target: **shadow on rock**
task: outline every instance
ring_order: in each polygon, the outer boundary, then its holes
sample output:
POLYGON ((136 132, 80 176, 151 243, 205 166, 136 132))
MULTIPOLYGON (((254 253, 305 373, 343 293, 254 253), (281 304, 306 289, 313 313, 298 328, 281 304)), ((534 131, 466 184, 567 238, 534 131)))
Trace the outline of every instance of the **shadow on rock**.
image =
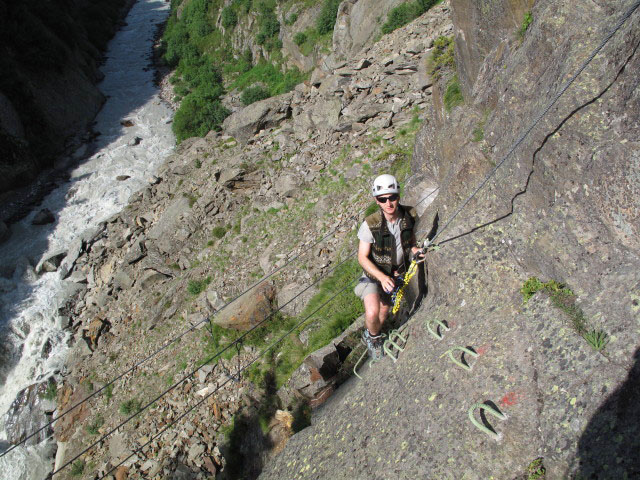
POLYGON ((624 384, 612 393, 591 419, 579 441, 576 461, 572 471, 567 473, 566 478, 587 479, 607 479, 640 478, 640 409, 640 348, 634 353, 634 363, 624 384))

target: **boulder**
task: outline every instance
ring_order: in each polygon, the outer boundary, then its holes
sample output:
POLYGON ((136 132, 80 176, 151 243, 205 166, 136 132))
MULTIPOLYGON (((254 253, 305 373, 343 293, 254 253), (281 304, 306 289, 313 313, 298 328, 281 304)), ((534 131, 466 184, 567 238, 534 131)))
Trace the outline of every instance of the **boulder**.
POLYGON ((49 224, 55 222, 55 217, 53 213, 49 210, 45 208, 41 210, 35 215, 31 221, 32 225, 42 225, 49 224))
POLYGON ((273 302, 276 292, 274 286, 268 283, 264 283, 255 287, 227 307, 214 317, 214 323, 224 328, 229 328, 243 331, 247 330, 262 321, 273 312, 273 302))
POLYGON ((183 223, 183 216, 190 211, 190 201, 187 197, 180 195, 171 203, 149 231, 147 235, 149 239, 154 240, 154 244, 162 251, 168 253, 173 252, 176 247, 176 243, 175 234, 181 227, 183 223))
POLYGON ((342 107, 340 99, 334 97, 316 102, 311 112, 311 120, 317 128, 327 129, 331 129, 338 125, 338 121, 342 107))
POLYGON ((90 322, 88 326, 84 327, 82 333, 82 337, 91 351, 95 350, 98 344, 100 338, 103 333, 109 330, 110 326, 110 322, 99 317, 96 317, 90 322))
POLYGON ((295 283, 291 283, 280 289, 277 295, 277 303, 281 310, 286 315, 295 316, 302 312, 305 306, 317 291, 317 288, 313 287, 305 290, 306 286, 295 283), (300 293, 304 290, 304 293, 300 293))
MULTIPOLYGON (((56 383, 52 378, 41 383, 33 384, 19 392, 5 416, 5 429, 7 436, 7 441, 13 444, 23 440, 31 433, 47 424, 56 408, 55 395, 56 383)), ((26 445, 35 445, 43 441, 53 433, 53 429, 49 426, 30 439, 26 441, 26 445)))
POLYGON ((294 434, 292 426, 294 422, 294 417, 289 411, 277 410, 269 425, 268 440, 272 446, 270 454, 276 454, 283 450, 290 437, 294 434))
POLYGON ((370 44, 376 36, 380 34, 382 22, 378 19, 386 19, 388 11, 405 0, 360 0, 355 2, 342 2, 339 9, 333 33, 333 48, 335 57, 350 59, 357 55, 365 45, 370 44))
POLYGON ((56 251, 58 252, 47 254, 49 255, 36 266, 36 273, 40 274, 44 272, 52 272, 56 271, 67 254, 66 251, 56 251))
POLYGON ((156 270, 152 269, 148 269, 142 274, 141 278, 137 281, 137 285, 143 290, 145 290, 151 286, 156 283, 164 280, 171 277, 170 276, 156 270))
POLYGON ((261 130, 274 127, 278 125, 284 120, 291 117, 291 105, 292 93, 288 93, 256 102, 234 113, 225 119, 223 123, 223 127, 226 132, 240 142, 245 143, 261 130))
POLYGON ((82 236, 78 236, 70 243, 67 252, 66 256, 61 263, 59 267, 59 272, 62 278, 66 278, 71 271, 76 261, 80 255, 83 251, 84 245, 83 241, 82 236))
POLYGON ((275 189, 277 193, 286 197, 292 197, 294 190, 299 186, 299 182, 295 176, 290 174, 286 174, 278 177, 275 182, 275 189))

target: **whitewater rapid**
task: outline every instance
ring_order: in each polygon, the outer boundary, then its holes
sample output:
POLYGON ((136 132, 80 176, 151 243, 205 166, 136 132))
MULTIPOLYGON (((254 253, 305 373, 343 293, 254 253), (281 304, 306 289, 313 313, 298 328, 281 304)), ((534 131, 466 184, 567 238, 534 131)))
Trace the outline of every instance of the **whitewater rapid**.
MULTIPOLYGON (((40 206, 19 222, 11 226, 11 238, 0 246, 0 260, 3 275, 0 279, 0 343, 13 366, 0 390, 0 439, 6 439, 4 428, 4 415, 20 390, 51 375, 62 368, 68 351, 69 333, 56 326, 56 311, 65 298, 64 285, 57 271, 37 276, 33 269, 42 259, 57 251, 64 250, 75 238, 121 210, 132 194, 149 184, 150 179, 161 163, 173 150, 175 142, 171 129, 172 111, 159 99, 150 64, 156 26, 166 20, 170 4, 164 0, 138 0, 131 9, 122 28, 110 43, 102 70, 105 76, 99 87, 108 99, 96 119, 94 131, 100 133, 95 142, 99 149, 71 173, 71 178, 48 195, 40 206), (54 213, 55 223, 37 226, 31 224, 34 217, 43 207, 54 213), (48 343, 52 350, 48 356, 41 353, 48 343), (130 120, 134 126, 122 126, 122 120, 130 120)), ((19 447, 0 459, 0 478, 10 480, 42 479, 51 471, 53 442, 44 442, 37 446, 19 447)))

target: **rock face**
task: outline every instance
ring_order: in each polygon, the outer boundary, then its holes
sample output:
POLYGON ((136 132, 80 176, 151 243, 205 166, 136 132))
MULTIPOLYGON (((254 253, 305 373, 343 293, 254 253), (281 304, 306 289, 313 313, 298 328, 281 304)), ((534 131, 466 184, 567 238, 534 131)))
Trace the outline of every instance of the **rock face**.
POLYGON ((289 93, 257 102, 256 102, 226 118, 223 124, 224 130, 241 142, 246 142, 250 138, 261 130, 273 127, 277 125, 282 121, 291 116, 290 100, 293 95, 289 93))
POLYGON ((451 216, 501 159, 551 98, 618 21, 629 2, 602 2, 588 7, 567 1, 537 1, 532 9, 532 23, 520 39, 517 32, 531 3, 526 1, 453 1, 458 75, 465 103, 447 110, 443 101, 447 78, 433 85, 433 102, 413 153, 413 172, 439 193, 420 219, 420 233, 437 232, 440 248, 427 256, 428 297, 406 328, 410 340, 397 363, 386 360, 370 368, 363 382, 348 384, 315 415, 311 427, 294 436, 259 478, 279 478, 292 468, 301 472, 300 478, 325 478, 337 471, 354 472, 363 477, 442 478, 520 478, 536 458, 542 458, 548 478, 633 477, 640 469, 638 458, 640 410, 630 398, 637 394, 640 279, 639 207, 637 186, 639 101, 636 79, 640 73, 640 11, 633 15, 490 181, 450 225, 451 216), (533 276, 563 283, 571 290, 555 296, 539 293, 525 304, 519 289, 533 276), (609 341, 602 351, 595 350, 589 332, 607 333, 609 341), (492 406, 505 415, 503 419, 471 409, 477 402, 492 406), (489 424, 496 435, 478 430, 469 419, 469 411, 479 422, 489 424), (368 453, 383 448, 387 453, 377 461, 368 453), (439 327, 443 339, 436 339, 437 320, 448 328, 439 327), (474 354, 451 349, 467 346, 474 354))
POLYGON ((381 32, 381 26, 386 20, 388 12, 394 7, 401 4, 404 0, 387 0, 383 1, 373 0, 349 0, 341 3, 333 33, 333 55, 337 58, 348 59, 357 54, 381 32))
POLYGON ((1 7, 3 13, 0 22, 0 40, 5 48, 0 68, 6 75, 0 93, 0 149, 3 153, 0 163, 0 193, 27 183, 43 168, 52 166, 54 156, 62 152, 69 137, 85 129, 101 107, 104 98, 96 85, 102 78, 98 68, 101 60, 101 52, 116 29, 117 23, 133 2, 129 0, 78 0, 61 6, 29 1, 18 4, 3 1, 1 7), (96 20, 96 11, 101 11, 101 20, 96 20))

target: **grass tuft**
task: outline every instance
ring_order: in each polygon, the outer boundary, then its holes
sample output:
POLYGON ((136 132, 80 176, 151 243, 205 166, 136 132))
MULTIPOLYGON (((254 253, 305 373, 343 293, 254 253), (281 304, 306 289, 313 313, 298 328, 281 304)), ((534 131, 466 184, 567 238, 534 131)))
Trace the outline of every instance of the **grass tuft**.
POLYGON ((95 418, 94 421, 89 424, 85 427, 87 432, 91 435, 96 435, 99 433, 99 429, 104 425, 104 419, 102 415, 98 414, 95 418))
POLYGON ((594 350, 599 351, 603 350, 609 342, 609 337, 605 332, 601 330, 593 330, 585 332, 583 336, 587 342, 591 345, 594 350))
POLYGON ((190 280, 188 283, 187 290, 190 294, 194 295, 198 295, 205 290, 207 286, 211 283, 212 279, 209 275, 208 277, 202 280, 190 280))
POLYGON ((78 476, 82 475, 85 469, 86 463, 82 460, 78 460, 74 462, 73 462, 71 466, 70 474, 73 476, 78 476))
POLYGON ((581 308, 576 305, 576 296, 573 291, 564 284, 553 280, 544 283, 536 277, 530 277, 523 285, 520 290, 523 297, 523 303, 527 303, 529 299, 539 291, 545 291, 550 297, 553 305, 564 312, 570 319, 576 332, 586 340, 596 351, 600 351, 605 348, 609 340, 608 336, 603 330, 588 330, 588 323, 585 315, 581 308))
POLYGON ((439 36, 434 42, 433 49, 428 61, 428 70, 430 75, 436 80, 440 79, 444 71, 455 69, 455 50, 453 36, 449 37, 445 36, 439 36))
POLYGON ((545 476, 546 470, 543 464, 543 458, 537 458, 530 463, 527 468, 527 480, 544 480, 545 476))
POLYGON ((463 104, 464 100, 458 78, 455 74, 448 83, 443 99, 445 108, 448 113, 455 107, 463 104))
POLYGON ((43 399, 50 400, 55 400, 57 396, 57 385, 54 381, 50 381, 45 392, 41 395, 43 399))
POLYGON ((141 410, 141 404, 139 400, 135 399, 131 399, 120 404, 119 409, 120 413, 127 416, 138 412, 141 410))
POLYGON ((518 28, 517 36, 520 41, 522 41, 523 40, 526 33, 533 20, 533 17, 531 11, 529 11, 525 13, 523 20, 519 29, 518 28))

